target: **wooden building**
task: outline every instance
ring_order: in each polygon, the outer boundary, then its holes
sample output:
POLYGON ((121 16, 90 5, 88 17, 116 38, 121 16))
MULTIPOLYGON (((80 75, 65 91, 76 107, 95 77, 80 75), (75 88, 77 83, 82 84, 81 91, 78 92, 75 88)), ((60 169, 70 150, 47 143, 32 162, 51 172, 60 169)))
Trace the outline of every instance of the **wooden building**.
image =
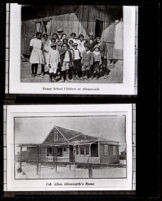
POLYGON ((108 50, 108 59, 123 59, 123 15, 122 6, 108 6, 86 5, 68 5, 64 6, 52 5, 39 5, 35 6, 28 6, 22 7, 22 25, 21 30, 22 38, 21 42, 22 46, 22 55, 29 55, 29 42, 38 30, 43 33, 47 33, 50 37, 54 33, 56 33, 58 28, 62 28, 67 35, 68 35, 72 32, 76 33, 76 35, 83 34, 86 39, 90 32, 93 32, 95 36, 101 36, 102 40, 106 43, 108 50))
POLYGON ((45 140, 40 144, 35 143, 31 144, 18 144, 19 149, 18 156, 18 161, 23 162, 27 162, 46 163, 50 162, 67 163, 65 164, 72 163, 77 163, 75 164, 84 163, 101 164, 105 165, 118 164, 119 162, 119 143, 115 141, 110 141, 97 137, 89 136, 77 131, 71 130, 56 126, 48 133, 48 134, 45 140))

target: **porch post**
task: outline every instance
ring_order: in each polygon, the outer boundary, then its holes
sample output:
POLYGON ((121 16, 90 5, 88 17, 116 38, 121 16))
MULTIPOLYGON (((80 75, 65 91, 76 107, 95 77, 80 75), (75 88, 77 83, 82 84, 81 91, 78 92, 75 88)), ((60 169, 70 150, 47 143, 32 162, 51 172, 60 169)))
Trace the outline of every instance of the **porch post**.
POLYGON ((37 150, 38 148, 37 152, 38 156, 37 154, 37 175, 39 175, 39 146, 37 146, 37 150))
MULTIPOLYGON (((88 174, 89 178, 92 178, 93 175, 92 164, 90 159, 88 162, 88 174)), ((89 160, 91 157, 91 144, 89 144, 89 160)))
POLYGON ((22 168, 22 145, 20 145, 20 168, 22 168))
POLYGON ((57 172, 57 147, 54 146, 53 151, 53 162, 55 166, 55 172, 57 172))
POLYGON ((91 158, 91 144, 89 144, 89 155, 91 158))

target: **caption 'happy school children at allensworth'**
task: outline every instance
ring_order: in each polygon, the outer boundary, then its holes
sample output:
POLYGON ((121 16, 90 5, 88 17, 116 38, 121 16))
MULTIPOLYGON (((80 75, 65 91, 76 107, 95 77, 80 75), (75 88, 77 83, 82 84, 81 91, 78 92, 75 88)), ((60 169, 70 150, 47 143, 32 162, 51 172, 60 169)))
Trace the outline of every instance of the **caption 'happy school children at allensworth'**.
POLYGON ((107 61, 107 57, 108 51, 106 45, 101 41, 100 37, 94 38, 94 34, 90 32, 87 39, 84 38, 84 35, 80 34, 77 37, 75 33, 71 33, 69 37, 62 29, 58 29, 57 33, 53 33, 51 39, 46 33, 42 35, 42 32, 37 32, 30 42, 30 51, 31 75, 34 77, 39 76, 38 71, 38 65, 42 66, 41 67, 41 74, 42 78, 45 74, 49 74, 49 82, 63 82, 67 81, 68 82, 76 80, 80 80, 97 79, 102 76, 106 79, 111 71, 108 68, 107 61))

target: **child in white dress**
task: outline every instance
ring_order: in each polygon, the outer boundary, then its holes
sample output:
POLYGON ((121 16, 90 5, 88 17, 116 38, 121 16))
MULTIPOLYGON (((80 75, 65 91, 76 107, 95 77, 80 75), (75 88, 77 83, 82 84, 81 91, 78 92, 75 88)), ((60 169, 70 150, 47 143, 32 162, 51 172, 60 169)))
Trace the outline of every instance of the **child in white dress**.
POLYGON ((30 59, 31 67, 32 75, 35 76, 37 75, 38 64, 44 65, 44 59, 43 55, 42 50, 43 45, 41 39, 41 33, 39 32, 36 33, 36 38, 32 38, 30 42, 30 53, 31 51, 30 59))
POLYGON ((56 77, 59 61, 60 63, 60 57, 59 52, 56 48, 57 44, 56 43, 52 43, 51 46, 51 50, 49 52, 49 71, 50 81, 54 80, 54 82, 56 77))

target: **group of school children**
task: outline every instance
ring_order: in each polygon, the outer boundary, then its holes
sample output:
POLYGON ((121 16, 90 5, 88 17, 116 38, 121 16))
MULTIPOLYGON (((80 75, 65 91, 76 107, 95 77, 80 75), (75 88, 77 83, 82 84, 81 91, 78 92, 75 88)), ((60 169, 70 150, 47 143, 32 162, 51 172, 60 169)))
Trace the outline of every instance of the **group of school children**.
POLYGON ((70 81, 84 79, 97 79, 101 76, 107 77, 110 71, 107 66, 107 48, 105 43, 101 42, 100 37, 94 38, 93 33, 90 33, 88 39, 85 40, 83 35, 81 33, 77 38, 75 33, 71 33, 69 38, 65 33, 64 34, 62 29, 59 29, 56 34, 55 32, 50 39, 46 33, 42 35, 40 32, 37 32, 35 37, 31 39, 30 44, 30 49, 31 53, 30 57, 31 69, 31 73, 33 77, 37 76, 38 65, 41 65, 41 74, 43 77, 45 73, 49 73, 49 79, 51 82, 56 81, 70 81), (49 70, 45 72, 45 68, 49 70))

